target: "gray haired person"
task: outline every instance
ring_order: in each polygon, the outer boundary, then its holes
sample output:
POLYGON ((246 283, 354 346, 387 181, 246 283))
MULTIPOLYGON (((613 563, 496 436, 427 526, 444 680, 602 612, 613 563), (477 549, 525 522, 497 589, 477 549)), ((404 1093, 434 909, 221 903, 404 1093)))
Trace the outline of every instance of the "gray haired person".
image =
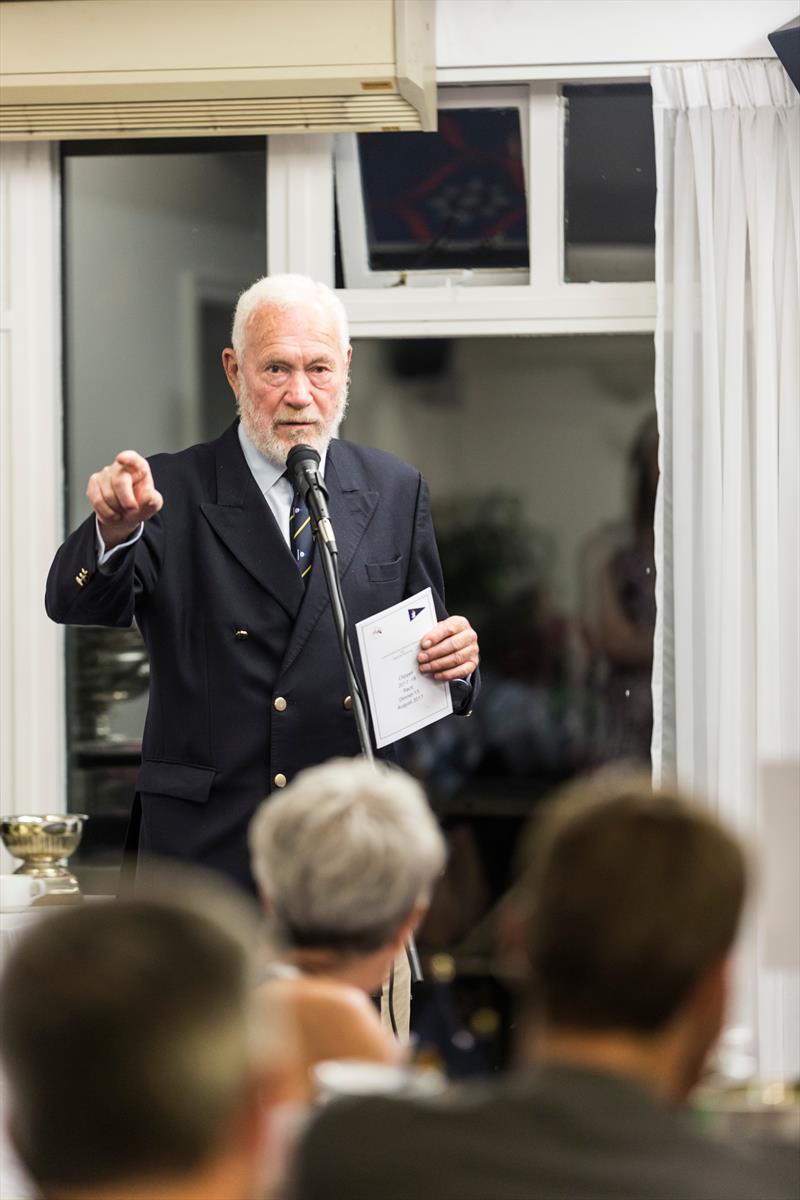
MULTIPOLYGON (((336 759, 301 772, 286 790, 263 804, 251 823, 249 838, 253 871, 281 947, 283 986, 295 1007, 295 1015, 306 1043, 309 1065, 324 1058, 360 1058, 389 1062, 397 1058, 397 1046, 387 1037, 367 996, 378 988, 427 909, 432 889, 445 861, 445 843, 420 785, 398 769, 360 759, 336 759)), ((399 1029, 407 1019, 403 1012, 394 1013, 399 1029)))
MULTIPOLYGON (((236 404, 236 419, 218 439, 147 459, 130 448, 90 476, 86 492, 93 511, 57 553, 46 587, 46 612, 59 623, 125 627, 135 620, 146 644, 151 665, 150 699, 126 848, 144 875, 152 857, 193 862, 221 872, 254 892, 245 831, 263 797, 277 794, 305 768, 360 750, 346 674, 330 617, 323 555, 316 551, 306 507, 286 469, 287 455, 300 444, 317 451, 338 543, 343 598, 352 624, 430 588, 437 620, 421 634, 415 660, 420 674, 449 684, 454 714, 468 716, 479 686, 479 640, 466 615, 448 614, 427 485, 417 469, 386 453, 337 437, 346 406, 352 352, 343 305, 330 288, 305 276, 281 275, 259 279, 240 296, 222 366, 236 404)), ((377 757, 395 759, 393 746, 385 746, 377 757)))

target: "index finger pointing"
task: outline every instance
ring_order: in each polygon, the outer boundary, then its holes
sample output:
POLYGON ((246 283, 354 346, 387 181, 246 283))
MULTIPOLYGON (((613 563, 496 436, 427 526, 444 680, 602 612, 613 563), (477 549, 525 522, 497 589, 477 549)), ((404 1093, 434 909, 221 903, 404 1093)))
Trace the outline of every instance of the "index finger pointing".
POLYGON ((142 499, 141 506, 143 513, 147 512, 148 516, 152 516, 163 507, 163 498, 160 492, 153 488, 149 490, 146 496, 142 499))
POLYGON ((115 496, 123 508, 131 511, 136 509, 137 503, 134 493, 133 478, 131 474, 126 471, 117 474, 112 480, 112 485, 115 496))
POLYGON ((148 474, 150 469, 147 460, 137 452, 133 450, 126 450, 116 455, 115 462, 122 467, 129 473, 136 477, 140 477, 148 474))

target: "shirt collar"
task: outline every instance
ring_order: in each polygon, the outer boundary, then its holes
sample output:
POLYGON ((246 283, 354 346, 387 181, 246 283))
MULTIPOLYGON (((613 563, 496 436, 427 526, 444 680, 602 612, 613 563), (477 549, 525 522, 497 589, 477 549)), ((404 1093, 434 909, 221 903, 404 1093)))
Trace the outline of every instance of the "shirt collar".
MULTIPOLYGON (((237 430, 239 441, 247 464, 257 484, 264 495, 283 479, 285 468, 274 464, 265 457, 255 446, 245 431, 240 420, 237 430)), ((327 446, 320 456, 320 474, 324 477, 327 454, 327 446)))

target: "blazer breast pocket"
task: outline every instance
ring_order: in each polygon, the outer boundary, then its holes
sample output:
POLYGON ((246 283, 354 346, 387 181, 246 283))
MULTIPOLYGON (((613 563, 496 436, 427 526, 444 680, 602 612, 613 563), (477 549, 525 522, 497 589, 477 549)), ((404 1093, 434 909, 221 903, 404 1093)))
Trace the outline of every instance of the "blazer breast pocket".
POLYGON ((370 582, 377 583, 398 581, 401 578, 403 565, 403 556, 399 555, 398 557, 388 562, 382 563, 366 563, 365 565, 367 576, 370 582))

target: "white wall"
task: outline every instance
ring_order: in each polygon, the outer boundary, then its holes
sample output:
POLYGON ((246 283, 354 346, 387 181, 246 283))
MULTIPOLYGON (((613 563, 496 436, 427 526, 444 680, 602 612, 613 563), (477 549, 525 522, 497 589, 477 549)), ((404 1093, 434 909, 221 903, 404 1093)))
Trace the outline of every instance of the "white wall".
POLYGON ((615 63, 759 57, 774 57, 766 35, 798 15, 795 0, 436 0, 437 68, 550 64, 615 63))
MULTIPOLYGON (((26 143, 4 147, 0 165, 0 426, 0 814, 61 812, 65 809, 65 720, 63 700, 63 642, 61 630, 47 620, 43 602, 47 570, 60 538, 62 493, 61 489, 59 209, 57 159, 51 145, 26 143)), ((0 849, 0 872, 12 869, 12 859, 0 849)))
POLYGON ((90 511, 84 493, 89 475, 110 461, 118 451, 130 447, 145 453, 177 449, 197 438, 192 418, 194 397, 186 394, 190 365, 185 362, 187 302, 183 287, 189 276, 235 294, 265 270, 265 216, 254 198, 252 181, 246 172, 238 173, 220 158, 188 154, 166 160, 148 155, 116 158, 112 172, 105 157, 71 158, 65 165, 68 201, 65 216, 68 291, 65 304, 69 410, 67 423, 69 508, 74 523, 90 511))
MULTIPOLYGON (((116 158, 110 171, 107 157, 69 158, 65 165, 67 205, 65 215, 67 301, 65 307, 68 392, 67 437, 68 522, 74 527, 90 512, 85 492, 88 476, 129 446, 145 454, 179 449, 199 439, 197 396, 192 393, 199 365, 190 355, 193 284, 231 303, 237 292, 265 271, 265 248, 263 164, 258 188, 243 161, 191 154, 163 158, 147 155, 116 158)), ((141 734, 147 697, 112 705, 109 718, 113 733, 135 740, 141 734)), ((235 416, 234 398, 230 395, 230 420, 235 416)))

